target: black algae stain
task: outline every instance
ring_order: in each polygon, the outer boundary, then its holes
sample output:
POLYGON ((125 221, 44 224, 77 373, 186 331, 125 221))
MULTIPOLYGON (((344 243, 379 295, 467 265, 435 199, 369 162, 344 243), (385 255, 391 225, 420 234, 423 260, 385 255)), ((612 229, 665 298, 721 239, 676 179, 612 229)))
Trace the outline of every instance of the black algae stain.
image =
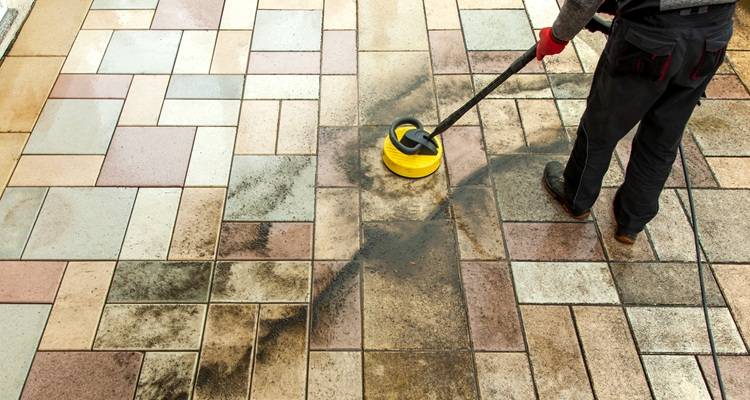
POLYGON ((290 195, 298 177, 310 164, 312 160, 306 157, 290 156, 284 158, 284 161, 271 170, 256 171, 257 175, 246 176, 234 187, 230 188, 228 199, 237 200, 239 204, 239 211, 234 211, 242 214, 249 213, 253 215, 266 215, 279 208, 290 195), (268 182, 268 176, 276 177, 274 181, 268 182))
POLYGON ((273 223, 267 222, 263 222, 258 224, 255 230, 255 236, 247 243, 247 247, 252 250, 264 256, 268 256, 268 247, 270 231, 273 223))

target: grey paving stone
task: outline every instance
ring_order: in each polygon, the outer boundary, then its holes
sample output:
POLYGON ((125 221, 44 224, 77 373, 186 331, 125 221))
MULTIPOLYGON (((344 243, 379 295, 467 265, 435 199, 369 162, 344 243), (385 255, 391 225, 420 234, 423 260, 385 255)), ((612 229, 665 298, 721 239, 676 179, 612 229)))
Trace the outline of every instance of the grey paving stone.
POLYGON ((159 74, 168 74, 172 72, 181 37, 181 31, 167 31, 149 30, 137 31, 119 30, 114 32, 99 69, 99 73, 159 74))
POLYGON ((30 234, 36 218, 47 190, 46 188, 7 188, 0 200, 0 235, 0 258, 5 259, 20 259, 24 246, 30 234))
POLYGON ((0 332, 0 340, 3 344, 0 348, 0 359, 4 361, 0 365, 0 398, 7 399, 18 399, 21 393, 27 373, 31 365, 36 349, 47 319, 51 306, 45 305, 0 304, 0 332))
POLYGON ((548 75, 555 98, 560 99, 584 99, 588 97, 589 92, 593 78, 593 74, 550 74, 548 75))
POLYGON ((108 302, 137 303, 180 302, 206 302, 208 298, 208 289, 212 262, 175 262, 153 261, 122 261, 117 264, 108 297, 108 302))
POLYGON ((711 398, 698 365, 694 357, 690 356, 664 355, 645 355, 642 360, 651 384, 656 400, 680 399, 691 400, 707 400, 711 398))
POLYGON ((461 10, 460 14, 466 42, 467 50, 526 50, 536 42, 524 10, 461 10))
MULTIPOLYGON (((611 270, 618 288, 623 304, 642 305, 686 305, 699 306, 701 302, 697 269, 697 265, 689 263, 612 263, 611 270)), ((713 306, 725 306, 724 300, 710 271, 706 268, 704 275, 709 297, 709 304, 713 306)))
POLYGON ((243 91, 244 75, 175 75, 171 77, 166 96, 167 98, 184 99, 241 99, 243 91))
POLYGON ((252 51, 270 51, 281 50, 304 51, 319 51, 321 46, 322 12, 318 10, 258 10, 253 33, 252 46, 252 51))

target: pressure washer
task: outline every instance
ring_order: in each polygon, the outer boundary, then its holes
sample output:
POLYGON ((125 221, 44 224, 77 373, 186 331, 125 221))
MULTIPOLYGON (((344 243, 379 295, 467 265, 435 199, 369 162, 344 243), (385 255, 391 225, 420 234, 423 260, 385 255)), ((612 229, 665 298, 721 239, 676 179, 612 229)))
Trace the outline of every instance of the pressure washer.
MULTIPOLYGON (((536 43, 514 61, 509 67, 467 102, 439 123, 431 133, 427 132, 421 122, 413 117, 398 117, 391 125, 383 147, 383 160, 386 167, 395 174, 407 178, 423 178, 432 174, 439 168, 443 155, 443 148, 440 136, 450 128, 465 114, 511 77, 517 73, 536 57, 536 43)), ((704 276, 704 269, 701 256, 701 244, 691 183, 682 143, 679 143, 679 150, 690 212, 690 220, 693 233, 702 305, 711 354, 715 369, 720 393, 720 399, 726 399, 725 388, 721 375, 715 340, 711 325, 704 276)), ((611 30, 611 22, 597 15, 585 27, 588 31, 609 34, 611 30)))

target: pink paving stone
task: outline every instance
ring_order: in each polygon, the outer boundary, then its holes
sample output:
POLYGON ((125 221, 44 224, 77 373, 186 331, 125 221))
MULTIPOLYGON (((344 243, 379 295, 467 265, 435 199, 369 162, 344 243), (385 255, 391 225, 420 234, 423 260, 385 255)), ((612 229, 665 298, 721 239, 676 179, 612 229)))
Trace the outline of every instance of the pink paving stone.
POLYGON ((193 144, 195 128, 189 127, 118 127, 115 132, 113 139, 103 165, 97 184, 99 186, 183 186, 193 144))
POLYGON ((100 400, 105 399, 109 400, 130 399, 134 396, 143 354, 138 352, 38 352, 34 360, 21 399, 26 400, 100 400))
POLYGON ((251 52, 247 73, 251 74, 318 74, 320 70, 320 52, 251 52))
POLYGON ((356 31, 324 31, 323 36, 322 55, 323 53, 322 68, 322 74, 357 74, 357 58, 356 35, 356 31))
POLYGON ((313 275, 312 316, 310 331, 310 348, 315 349, 359 349, 361 345, 360 283, 360 269, 359 264, 352 262, 316 262, 313 267, 313 275))
POLYGON ((464 43, 463 36, 460 30, 447 30, 445 31, 429 31, 430 49, 432 57, 433 68, 434 74, 465 73, 469 73, 469 66, 467 61, 464 43))
POLYGON ((466 182, 465 179, 480 170, 487 167, 486 156, 480 128, 472 126, 470 127, 454 127, 449 130, 447 135, 442 136, 447 162, 448 172, 452 186, 471 184, 482 184, 486 183, 486 173, 482 173, 475 182, 466 182))
POLYGON ((152 29, 218 29, 221 18, 224 0, 160 0, 152 24, 152 29))
POLYGON ((319 132, 317 181, 319 187, 330 186, 356 186, 359 182, 358 132, 356 127, 321 127, 319 132))
POLYGON ((230 222, 222 224, 219 246, 219 258, 230 260, 302 260, 311 259, 312 245, 312 223, 260 223, 230 222))
POLYGON ((0 302, 17 303, 53 303, 66 265, 66 262, 34 262, 6 261, 0 263, 0 302))
POLYGON ((593 223, 504 223, 504 228, 509 254, 512 260, 555 261, 581 261, 585 260, 592 261, 604 260, 604 254, 593 223))
POLYGON ((725 98, 742 99, 749 98, 750 96, 740 80, 736 75, 715 75, 706 89, 706 96, 709 98, 725 98))
MULTIPOLYGON (((728 399, 750 399, 750 365, 750 356, 720 356, 719 359, 720 370, 728 399)), ((711 356, 698 356, 700 365, 705 377, 710 391, 715 399, 720 398, 720 395, 713 362, 711 356)))
POLYGON ((132 78, 130 75, 91 75, 61 74, 51 92, 50 98, 99 98, 122 99, 126 98, 132 78))
MULTIPOLYGON (((513 61, 524 53, 521 51, 468 51, 469 62, 473 73, 490 74, 497 74, 501 73, 510 66, 513 61)), ((519 72, 524 73, 544 73, 544 69, 542 63, 532 61, 519 72)))

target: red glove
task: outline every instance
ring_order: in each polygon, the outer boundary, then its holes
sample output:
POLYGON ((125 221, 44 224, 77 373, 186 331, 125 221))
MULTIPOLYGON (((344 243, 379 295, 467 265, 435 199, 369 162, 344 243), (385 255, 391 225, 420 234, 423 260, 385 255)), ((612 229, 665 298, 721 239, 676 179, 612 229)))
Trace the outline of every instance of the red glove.
POLYGON ((558 54, 563 51, 568 43, 567 41, 562 41, 554 37, 551 27, 541 29, 540 34, 540 39, 537 45, 536 57, 538 61, 541 61, 545 56, 558 54))

